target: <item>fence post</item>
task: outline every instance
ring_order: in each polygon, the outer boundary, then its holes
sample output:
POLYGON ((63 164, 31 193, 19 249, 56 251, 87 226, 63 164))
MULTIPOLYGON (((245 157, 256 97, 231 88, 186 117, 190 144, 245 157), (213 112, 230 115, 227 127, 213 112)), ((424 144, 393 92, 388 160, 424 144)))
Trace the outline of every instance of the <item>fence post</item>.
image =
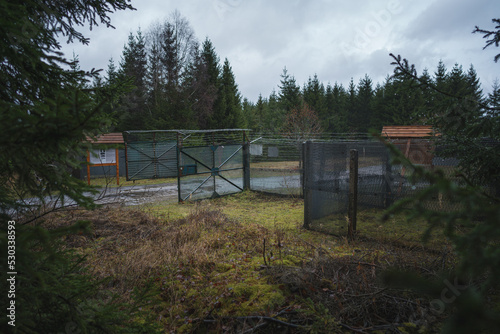
POLYGON ((390 155, 388 151, 386 149, 386 157, 384 163, 384 198, 385 196, 384 204, 384 208, 387 208, 391 206, 393 201, 392 190, 392 183, 393 179, 392 174, 392 168, 390 155))
POLYGON ((177 170, 177 181, 178 201, 179 203, 183 202, 181 191, 181 180, 182 174, 181 159, 182 141, 182 137, 181 135, 178 131, 177 134, 176 156, 177 170))
POLYGON ((358 151, 354 149, 350 149, 349 184, 349 201, 348 216, 349 220, 348 233, 348 239, 352 240, 356 231, 357 215, 358 176, 358 151))
POLYGON ((303 185, 304 207, 304 228, 309 229, 311 222, 311 204, 312 198, 310 181, 311 179, 309 174, 310 174, 311 155, 312 143, 311 141, 307 141, 307 142, 303 144, 303 155, 304 159, 303 164, 303 185))
POLYGON ((250 145, 248 141, 243 142, 243 189, 246 190, 250 190, 250 145))

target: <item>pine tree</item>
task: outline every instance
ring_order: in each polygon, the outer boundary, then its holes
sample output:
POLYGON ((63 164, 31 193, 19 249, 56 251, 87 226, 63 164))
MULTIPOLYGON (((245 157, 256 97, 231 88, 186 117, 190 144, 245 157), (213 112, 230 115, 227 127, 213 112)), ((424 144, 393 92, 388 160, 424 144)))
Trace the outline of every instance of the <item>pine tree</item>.
POLYGON ((241 108, 241 99, 230 64, 227 58, 226 58, 223 65, 221 79, 220 77, 216 105, 212 118, 214 123, 214 128, 225 128, 229 129, 234 128, 244 128, 244 121, 241 108))
POLYGON ((162 23, 157 22, 150 27, 147 34, 148 56, 148 108, 151 112, 152 118, 149 123, 149 127, 157 129, 191 128, 197 128, 197 122, 193 115, 192 101, 191 97, 193 86, 193 71, 198 45, 194 33, 187 20, 181 16, 178 11, 174 11, 166 21, 162 23))
MULTIPOLYGON (((15 295, 16 314, 15 327, 11 326, 10 331, 21 333, 59 333, 71 331, 79 332, 138 333, 139 326, 126 305, 114 305, 99 291, 94 278, 87 274, 80 258, 59 246, 60 239, 71 233, 81 232, 86 225, 83 221, 67 229, 47 229, 42 219, 30 224, 41 213, 42 205, 50 195, 57 196, 59 206, 72 201, 78 206, 92 208, 94 200, 88 195, 94 191, 82 181, 70 175, 72 168, 81 168, 80 156, 85 152, 87 137, 102 132, 109 123, 105 113, 93 100, 96 91, 79 88, 89 86, 89 81, 98 74, 94 71, 88 73, 63 65, 70 63, 59 51, 58 34, 85 44, 89 41, 76 28, 85 25, 110 25, 109 13, 132 8, 127 0, 81 2, 45 1, 29 1, 17 2, 0 0, 2 37, 0 42, 0 164, 0 247, 7 251, 8 224, 16 215, 16 258, 15 265, 17 289, 15 295), (34 204, 27 211, 27 198, 34 204), (68 322, 77 326, 68 329, 68 322)), ((7 269, 7 252, 1 251, 1 272, 13 271, 7 269)), ((140 330, 151 333, 150 322, 141 318, 140 330)), ((8 292, 7 282, 4 278, 0 284, 1 291, 8 292)), ((8 298, 4 297, 1 301, 3 311, 7 309, 8 298)), ((3 314, 0 326, 5 329, 8 318, 3 314)))
POLYGON ((356 87, 353 81, 353 78, 351 78, 348 89, 347 94, 346 108, 348 117, 347 121, 349 132, 359 132, 359 129, 356 117, 355 116, 357 112, 357 96, 356 87))
POLYGON ((266 115, 266 111, 268 110, 267 105, 268 104, 267 99, 264 99, 260 93, 256 104, 255 107, 254 115, 255 123, 254 127, 250 127, 253 129, 260 132, 264 131, 265 127, 266 115))
POLYGON ((370 123, 372 115, 373 90, 372 85, 372 81, 366 73, 364 78, 360 79, 358 86, 357 92, 357 96, 355 113, 356 114, 352 115, 356 122, 358 128, 358 132, 367 133, 370 128, 371 124, 370 123))
POLYGON ((300 87, 296 83, 295 77, 289 75, 287 70, 285 66, 281 75, 279 98, 279 101, 282 108, 287 112, 288 112, 295 108, 301 104, 301 100, 300 87))
POLYGON ((214 113, 215 105, 217 98, 220 70, 219 59, 211 42, 208 38, 203 43, 201 51, 195 55, 193 63, 190 69, 190 73, 186 82, 189 86, 191 106, 197 125, 200 129, 207 129, 217 127, 212 118, 214 113))
POLYGON ((265 114, 264 130, 270 132, 275 132, 283 127, 284 121, 285 121, 286 113, 285 109, 283 109, 282 104, 275 90, 273 90, 269 96, 267 106, 266 105, 264 116, 265 114))
POLYGON ((244 126, 249 129, 256 130, 257 128, 256 106, 246 98, 244 98, 242 104, 242 109, 244 121, 246 125, 244 126))
POLYGON ((316 73, 313 78, 309 77, 307 85, 304 85, 302 95, 305 103, 307 103, 311 109, 315 111, 320 119, 327 119, 325 101, 325 89, 323 84, 319 80, 316 73))
POLYGON ((392 125, 392 120, 391 122, 392 117, 388 116, 388 107, 386 99, 386 91, 388 88, 389 78, 386 78, 384 85, 378 84, 377 85, 374 91, 373 105, 373 109, 372 126, 376 131, 381 131, 384 126, 388 125, 392 125))
POLYGON ((499 117, 500 115, 500 84, 497 78, 493 83, 492 88, 492 92, 488 94, 488 98, 487 100, 488 106, 493 110, 488 110, 488 116, 493 117, 499 117))
POLYGON ((144 39, 140 30, 138 30, 137 35, 129 34, 128 42, 124 47, 120 68, 118 72, 120 79, 130 83, 132 86, 131 91, 123 96, 120 101, 120 106, 118 107, 119 119, 117 129, 121 131, 130 130, 138 130, 145 129, 147 123, 146 118, 147 114, 146 112, 147 90, 146 85, 147 61, 144 39))
POLYGON ((326 89, 325 98, 326 118, 322 119, 322 126, 324 130, 328 132, 345 133, 348 131, 347 120, 347 112, 346 105, 347 95, 343 86, 335 82, 333 88, 329 83, 326 89))
POLYGON ((473 65, 471 64, 466 74, 466 81, 468 84, 467 95, 473 100, 480 104, 483 103, 484 96, 483 95, 483 90, 482 92, 480 81, 477 75, 477 73, 473 65))
POLYGON ((155 41, 151 41, 152 44, 149 49, 148 58, 148 63, 147 80, 148 90, 147 101, 148 119, 151 120, 158 121, 158 116, 162 109, 162 104, 164 100, 164 95, 162 90, 163 86, 163 68, 161 64, 161 46, 155 41))
POLYGON ((416 118, 420 124, 429 124, 432 116, 432 107, 433 91, 430 86, 432 83, 432 79, 427 69, 425 68, 422 73, 420 77, 420 81, 422 84, 420 85, 421 103, 418 108, 416 112, 416 118))

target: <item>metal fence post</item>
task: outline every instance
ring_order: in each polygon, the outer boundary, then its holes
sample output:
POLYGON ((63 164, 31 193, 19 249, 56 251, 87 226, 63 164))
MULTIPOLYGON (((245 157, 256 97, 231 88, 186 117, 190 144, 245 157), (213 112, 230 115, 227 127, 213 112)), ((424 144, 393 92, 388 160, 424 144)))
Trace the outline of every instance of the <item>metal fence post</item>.
POLYGON ((311 224, 311 214, 312 194, 310 181, 311 179, 310 175, 311 171, 310 171, 312 144, 311 140, 303 144, 304 157, 303 168, 303 178, 304 182, 303 186, 304 206, 304 228, 309 229, 311 224))
POLYGON ((357 211, 358 179, 358 151, 354 149, 350 149, 349 184, 349 203, 348 216, 349 220, 348 233, 348 239, 352 240, 356 231, 357 217, 357 211))
POLYGON ((181 181, 182 173, 181 160, 182 140, 181 134, 177 131, 177 139, 176 152, 177 174, 177 181, 178 201, 179 203, 183 202, 182 198, 181 189, 181 181))
POLYGON ((300 184, 301 194, 301 198, 303 198, 304 200, 305 188, 304 176, 305 156, 305 142, 303 142, 299 145, 301 145, 299 165, 300 175, 300 181, 299 179, 300 184))
POLYGON ((243 189, 246 190, 250 190, 250 143, 246 140, 243 144, 243 189))

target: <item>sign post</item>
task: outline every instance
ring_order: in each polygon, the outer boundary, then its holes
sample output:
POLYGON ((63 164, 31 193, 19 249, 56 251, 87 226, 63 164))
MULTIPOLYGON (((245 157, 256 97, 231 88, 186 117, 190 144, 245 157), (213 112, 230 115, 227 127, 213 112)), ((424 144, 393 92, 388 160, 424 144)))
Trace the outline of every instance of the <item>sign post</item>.
POLYGON ((87 177, 88 183, 90 186, 90 169, 91 165, 94 166, 116 166, 116 171, 117 185, 119 185, 119 157, 118 148, 113 149, 96 149, 92 150, 92 154, 87 150, 87 177))

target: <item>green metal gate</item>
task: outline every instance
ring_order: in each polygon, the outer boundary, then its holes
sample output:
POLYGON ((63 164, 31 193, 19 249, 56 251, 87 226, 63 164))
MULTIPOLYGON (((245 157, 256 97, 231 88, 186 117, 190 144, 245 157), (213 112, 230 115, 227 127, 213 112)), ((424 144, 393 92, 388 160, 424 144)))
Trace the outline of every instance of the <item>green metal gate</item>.
POLYGON ((172 131, 157 132, 147 131, 129 131, 124 133, 126 148, 126 168, 127 180, 154 179, 160 178, 177 177, 178 173, 177 168, 177 133, 172 131))
POLYGON ((231 129, 229 130, 176 130, 130 131, 124 132, 126 151, 126 158, 127 180, 152 179, 160 178, 177 177, 178 181, 178 201, 196 200, 236 193, 250 187, 249 146, 246 134, 247 130, 231 129))
POLYGON ((178 186, 179 201, 196 200, 207 198, 213 198, 242 191, 249 186, 248 144, 244 130, 212 130, 210 131, 200 131, 192 132, 178 147, 178 167, 179 171, 178 186))

